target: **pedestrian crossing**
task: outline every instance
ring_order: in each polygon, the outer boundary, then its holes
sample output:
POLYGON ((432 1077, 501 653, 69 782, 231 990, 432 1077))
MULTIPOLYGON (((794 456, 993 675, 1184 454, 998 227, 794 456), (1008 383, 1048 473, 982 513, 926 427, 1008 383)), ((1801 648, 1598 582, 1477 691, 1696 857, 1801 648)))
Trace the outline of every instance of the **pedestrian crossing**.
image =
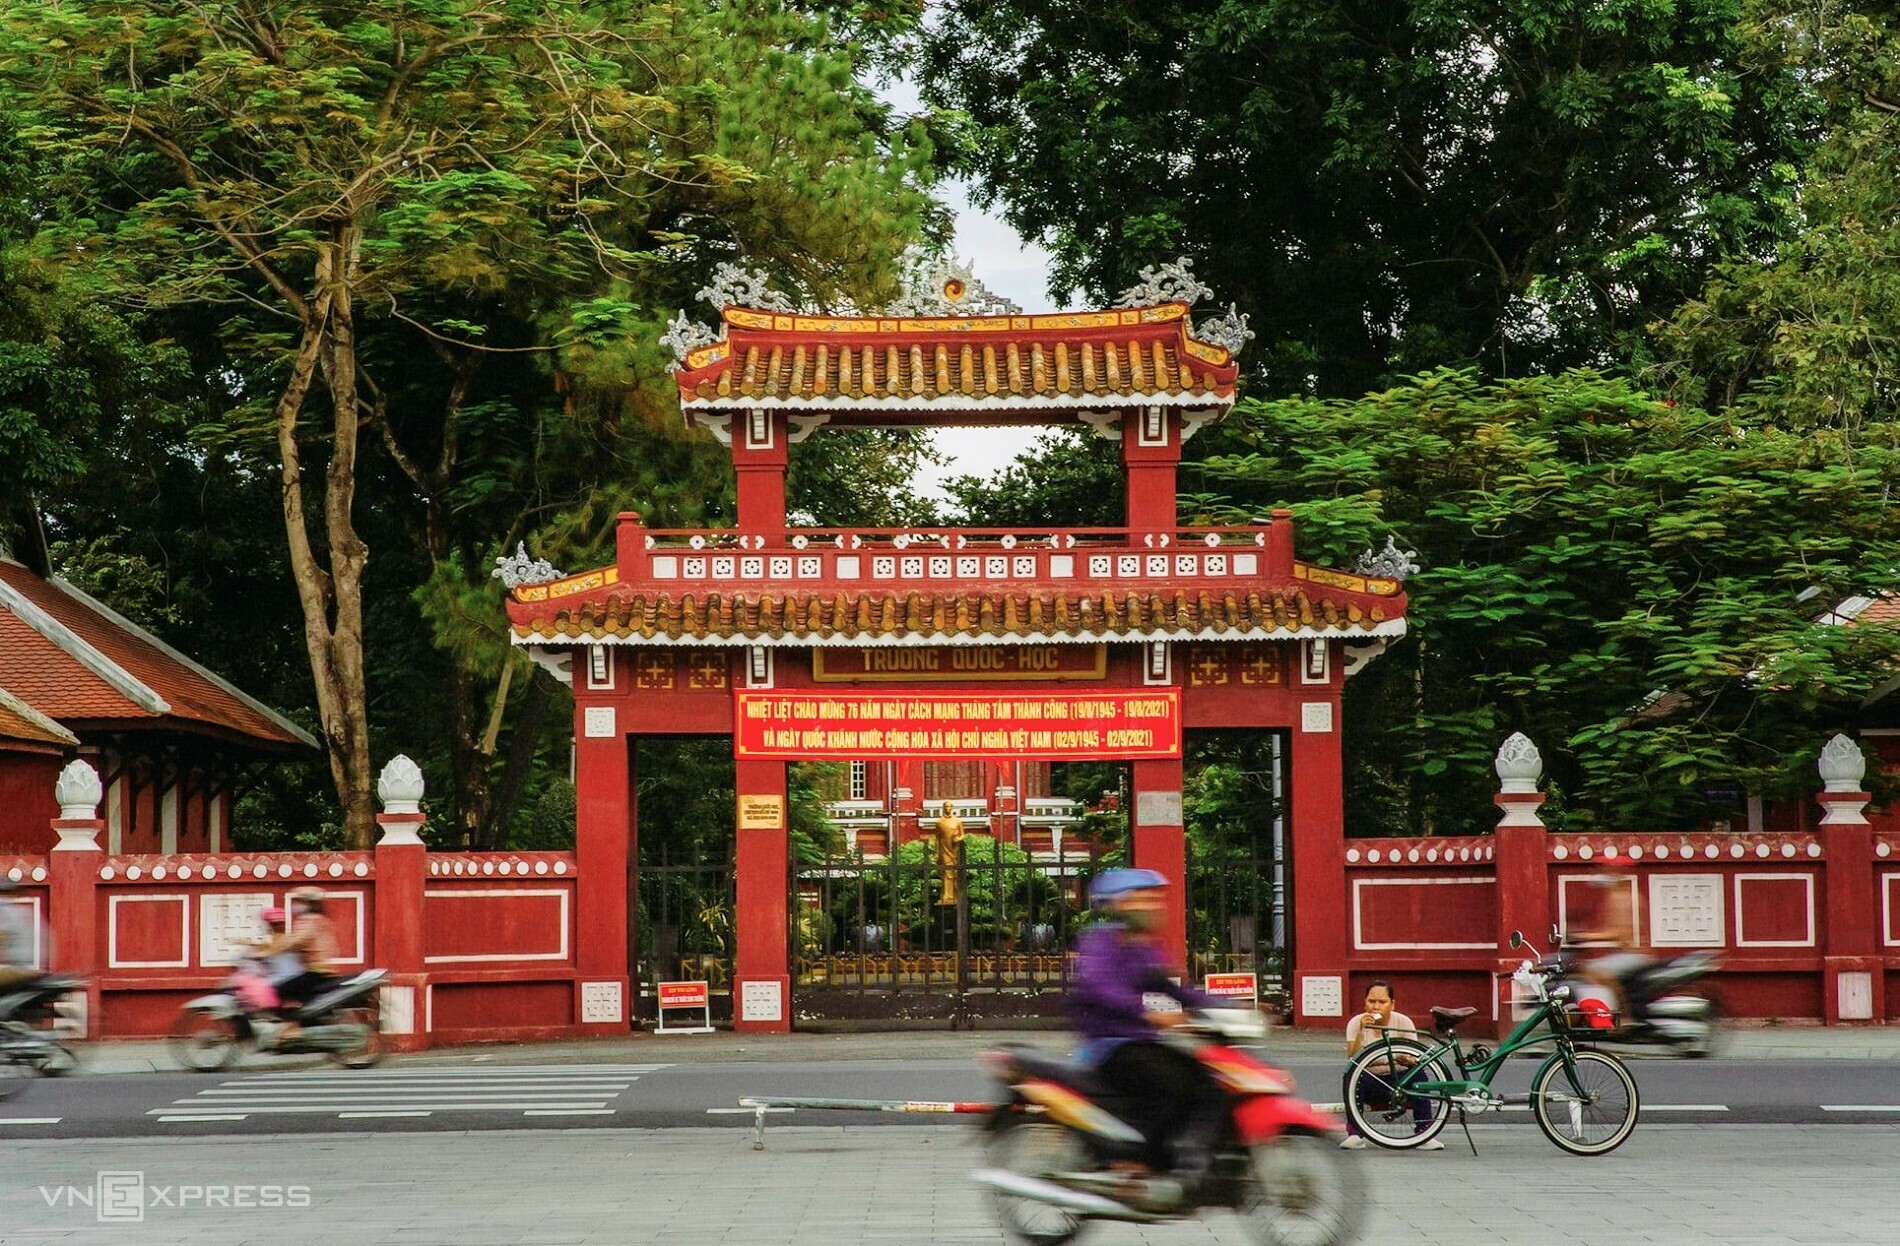
POLYGON ((454 1113, 517 1113, 524 1117, 612 1117, 617 1099, 643 1076, 671 1067, 665 1064, 596 1064, 592 1065, 411 1067, 359 1071, 319 1070, 252 1075, 227 1080, 147 1113, 163 1123, 227 1122, 274 1116, 327 1116, 342 1120, 411 1119, 454 1113))

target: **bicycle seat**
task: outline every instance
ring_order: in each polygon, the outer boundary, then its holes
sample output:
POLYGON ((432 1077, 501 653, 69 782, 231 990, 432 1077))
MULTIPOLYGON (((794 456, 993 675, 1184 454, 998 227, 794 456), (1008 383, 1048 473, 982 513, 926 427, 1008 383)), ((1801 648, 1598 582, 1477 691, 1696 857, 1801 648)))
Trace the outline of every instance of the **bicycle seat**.
POLYGON ((1474 1007, 1448 1008, 1434 1006, 1430 1010, 1437 1030, 1444 1033, 1449 1033, 1455 1029, 1457 1025, 1476 1014, 1478 1010, 1474 1007))

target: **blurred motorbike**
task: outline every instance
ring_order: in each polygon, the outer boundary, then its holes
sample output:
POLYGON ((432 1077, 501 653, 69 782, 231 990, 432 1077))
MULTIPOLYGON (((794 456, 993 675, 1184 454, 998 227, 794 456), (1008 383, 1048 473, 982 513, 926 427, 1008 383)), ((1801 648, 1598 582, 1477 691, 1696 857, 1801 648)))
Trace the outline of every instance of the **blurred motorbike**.
POLYGON ((33 1076, 61 1077, 77 1066, 76 1056, 63 1040, 58 1017, 61 1002, 72 992, 85 989, 86 979, 72 975, 50 974, 0 991, 0 1101, 12 1096, 33 1076))
MULTIPOLYGON (((1720 967, 1720 956, 1714 951, 1700 950, 1667 959, 1631 955, 1616 958, 1624 963, 1614 965, 1620 1002, 1604 987, 1576 976, 1580 960, 1572 953, 1563 953, 1561 963, 1572 992, 1573 1007, 1581 1016, 1583 1027, 1597 1042, 1633 1046, 1662 1046, 1686 1058, 1705 1058, 1719 1049, 1725 1036, 1723 1012, 1708 981, 1720 967)), ((1561 944, 1561 933, 1553 929, 1553 938, 1561 944)))
POLYGON ((1057 1246, 1072 1240, 1092 1221, 1157 1222, 1188 1219, 1208 1210, 1230 1209, 1248 1220, 1252 1239, 1267 1246, 1342 1246, 1357 1239, 1364 1206, 1363 1178, 1353 1152, 1340 1150, 1341 1123, 1297 1097, 1292 1077, 1240 1050, 1236 1044, 1265 1036, 1265 1024, 1258 1014, 1231 1009, 1191 1013, 1188 1025, 1167 1032, 1161 1040, 1193 1056, 1231 1103, 1212 1171, 1180 1206, 1160 1208, 1146 1202, 1127 1171, 1116 1169, 1144 1154, 1148 1142, 1090 1068, 1024 1048, 1004 1048, 981 1057, 1007 1089, 1007 1098, 983 1122, 991 1165, 973 1174, 1010 1238, 1033 1246, 1057 1246))
POLYGON ((298 1027, 294 1030, 268 1009, 256 1006, 259 971, 253 962, 242 963, 220 991, 190 1000, 184 1006, 171 1034, 174 1055, 185 1067, 202 1073, 226 1069, 248 1048, 267 1054, 322 1054, 346 1068, 367 1068, 382 1059, 377 999, 388 975, 382 969, 371 969, 341 979, 290 1013, 298 1027))

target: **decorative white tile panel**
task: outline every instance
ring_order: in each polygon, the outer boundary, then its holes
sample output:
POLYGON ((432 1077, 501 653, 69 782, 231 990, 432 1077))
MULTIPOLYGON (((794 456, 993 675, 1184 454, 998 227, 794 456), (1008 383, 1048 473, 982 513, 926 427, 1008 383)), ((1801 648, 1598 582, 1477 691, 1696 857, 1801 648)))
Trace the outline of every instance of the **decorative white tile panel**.
POLYGON ((677 578, 679 574, 679 560, 676 555, 655 556, 651 561, 652 576, 657 579, 668 579, 677 578))
POLYGON ((726 556, 712 558, 712 577, 718 579, 730 579, 735 575, 736 561, 733 557, 726 556))
POLYGON ((1169 573, 1169 558, 1165 555, 1149 555, 1146 560, 1146 575, 1150 577, 1166 577, 1169 573))
POLYGON ((924 571, 924 558, 916 556, 905 556, 899 559, 900 574, 902 578, 914 580, 922 578, 924 571))
POLYGON ((1720 874, 1658 874, 1649 877, 1650 943, 1657 947, 1719 947, 1725 944, 1723 880, 1720 874))
POLYGON ((818 556, 800 556, 798 560, 798 577, 803 578, 820 578, 823 573, 823 559, 818 556))
POLYGON ((1065 554, 1058 554, 1049 556, 1049 574, 1051 578, 1072 578, 1074 574, 1074 556, 1065 554))
POLYGON ((741 574, 743 578, 752 579, 758 579, 763 577, 765 573, 765 559, 758 556, 746 556, 740 560, 741 574))
POLYGON ((1089 560, 1089 576, 1096 578, 1104 578, 1110 575, 1112 566, 1112 561, 1110 557, 1103 555, 1090 555, 1089 560))
POLYGON ((928 559, 928 573, 931 579, 948 579, 952 573, 952 559, 948 557, 934 556, 928 559))
POLYGON ((1258 555, 1252 553, 1234 554, 1232 561, 1233 565, 1233 574, 1241 576, 1258 575, 1258 555))
POLYGON ((989 556, 984 559, 984 575, 990 578, 1004 578, 1008 573, 1008 558, 1003 556, 989 556))
POLYGON ((1206 556, 1205 563, 1206 574, 1213 576, 1225 576, 1228 571, 1228 556, 1219 554, 1211 554, 1206 556))
POLYGON ((1141 574, 1141 560, 1139 555, 1121 555, 1116 557, 1115 575, 1122 577, 1133 577, 1141 574))
POLYGON ((1191 555, 1177 555, 1174 560, 1175 566, 1175 574, 1181 576, 1193 576, 1198 574, 1198 556, 1191 555))
POLYGON ((1013 557, 1013 573, 1016 578, 1034 578, 1036 570, 1036 560, 1034 556, 1018 556, 1013 557))
POLYGON ((788 556, 774 556, 769 561, 769 574, 774 579, 786 579, 792 577, 793 567, 793 559, 788 556))
POLYGON ((893 578, 897 573, 897 560, 891 556, 873 556, 873 577, 883 579, 893 578))
POLYGON ((959 556, 956 560, 956 573, 958 578, 965 579, 972 579, 978 577, 981 573, 982 560, 974 556, 959 556))
POLYGON ((703 578, 707 575, 708 561, 703 555, 684 558, 684 575, 689 578, 703 578))

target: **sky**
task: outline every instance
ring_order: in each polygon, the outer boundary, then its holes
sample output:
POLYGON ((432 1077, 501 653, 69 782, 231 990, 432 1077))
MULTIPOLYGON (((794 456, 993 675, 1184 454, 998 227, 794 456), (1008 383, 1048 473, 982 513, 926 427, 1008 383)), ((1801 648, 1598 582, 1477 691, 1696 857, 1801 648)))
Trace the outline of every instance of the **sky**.
MULTIPOLYGON (((954 251, 971 264, 973 275, 989 289, 1031 312, 1057 311, 1046 292, 1047 253, 1032 241, 1026 241, 1003 220, 972 205, 968 182, 944 180, 935 187, 939 199, 952 211, 956 224, 954 251)), ((1034 428, 971 428, 940 430, 935 435, 938 451, 947 460, 942 466, 924 468, 915 482, 920 492, 940 501, 949 501, 941 486, 951 477, 965 475, 988 476, 1002 468, 1033 443, 1042 431, 1034 428)), ((922 107, 912 84, 900 80, 881 87, 878 94, 901 113, 918 111, 922 107)))

